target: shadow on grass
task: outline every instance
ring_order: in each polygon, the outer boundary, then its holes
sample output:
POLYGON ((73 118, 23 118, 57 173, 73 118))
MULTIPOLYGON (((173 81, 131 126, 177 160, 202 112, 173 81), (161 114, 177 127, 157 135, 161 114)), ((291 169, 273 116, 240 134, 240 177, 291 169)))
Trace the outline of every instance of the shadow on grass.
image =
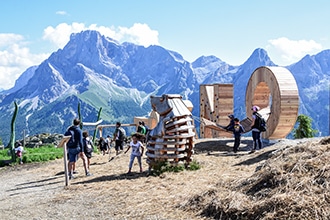
POLYGON ((239 163, 234 165, 235 166, 247 165, 251 165, 257 163, 261 161, 266 160, 268 159, 270 154, 276 150, 277 149, 271 149, 273 150, 269 150, 261 153, 260 154, 256 152, 250 155, 256 155, 256 156, 243 161, 239 163))
MULTIPOLYGON (((55 180, 61 177, 51 177, 49 178, 43 179, 41 180, 28 182, 15 185, 17 186, 26 185, 40 183, 47 182, 53 180, 55 180)), ((64 172, 63 173, 64 175, 64 172)))
POLYGON ((126 174, 113 175, 103 176, 94 178, 90 178, 90 179, 78 182, 73 182, 71 183, 72 185, 83 184, 99 182, 111 181, 120 180, 129 180, 146 177, 148 172, 141 172, 143 173, 137 172, 131 172, 130 174, 124 173, 126 174))
MULTIPOLYGON (((224 140, 218 139, 220 140, 213 140, 200 142, 196 144, 195 143, 195 148, 194 148, 196 153, 206 153, 214 155, 215 152, 219 153, 220 152, 231 152, 233 151, 234 139, 222 139, 224 140)), ((251 140, 243 139, 240 144, 239 151, 248 151, 252 149, 253 141, 251 140)), ((220 154, 220 155, 224 155, 222 154, 220 154)))
POLYGON ((196 154, 201 153, 205 153, 209 156, 232 157, 245 156, 249 155, 249 159, 247 159, 235 165, 236 166, 245 165, 249 165, 260 162, 260 161, 268 159, 270 154, 276 150, 267 150, 267 146, 268 147, 276 143, 263 140, 263 149, 261 153, 256 152, 252 154, 248 154, 252 149, 253 143, 253 139, 242 139, 240 146, 237 153, 234 153, 233 150, 234 139, 220 139, 218 140, 208 140, 200 142, 195 145, 195 150, 196 154))
POLYGON ((59 183, 64 182, 63 180, 59 180, 60 177, 50 177, 52 178, 48 178, 36 181, 33 181, 22 183, 15 185, 15 188, 14 188, 7 190, 7 192, 18 191, 20 191, 26 189, 30 189, 42 187, 59 184, 59 183))

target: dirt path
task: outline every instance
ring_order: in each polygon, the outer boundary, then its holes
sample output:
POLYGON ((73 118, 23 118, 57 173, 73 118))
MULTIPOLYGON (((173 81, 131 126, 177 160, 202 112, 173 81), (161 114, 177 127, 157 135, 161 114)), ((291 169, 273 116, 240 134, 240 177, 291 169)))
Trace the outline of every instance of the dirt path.
MULTIPOLYGON (((251 144, 251 139, 243 139, 241 146, 241 151, 237 154, 231 153, 233 144, 231 139, 219 140, 210 140, 202 139, 196 143, 194 159, 201 163, 202 169, 195 171, 185 171, 177 173, 165 173, 159 177, 147 176, 147 172, 139 173, 137 162, 133 163, 133 174, 126 174, 129 160, 129 154, 120 154, 109 162, 109 156, 95 155, 92 159, 91 171, 94 175, 85 178, 81 160, 77 162, 78 175, 71 183, 69 187, 64 187, 63 160, 58 160, 43 164, 26 164, 19 166, 1 168, 0 173, 0 183, 1 187, 0 202, 0 219, 109 219, 204 219, 197 213, 183 211, 182 206, 189 198, 220 186, 227 184, 237 179, 250 176, 258 165, 266 159, 269 153, 276 149, 276 146, 267 147, 253 154, 248 154, 248 148, 251 144)), ((144 170, 148 169, 144 160, 144 170)))

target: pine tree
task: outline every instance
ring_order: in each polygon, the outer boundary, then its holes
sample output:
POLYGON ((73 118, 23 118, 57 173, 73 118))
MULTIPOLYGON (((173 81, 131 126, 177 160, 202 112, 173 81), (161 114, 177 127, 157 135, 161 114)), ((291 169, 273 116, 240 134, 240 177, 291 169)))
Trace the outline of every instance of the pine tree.
POLYGON ((317 130, 313 129, 312 126, 312 119, 308 116, 302 114, 298 116, 296 124, 297 123, 299 123, 298 127, 295 129, 294 130, 294 138, 296 139, 305 138, 309 138, 314 137, 317 132, 317 130))

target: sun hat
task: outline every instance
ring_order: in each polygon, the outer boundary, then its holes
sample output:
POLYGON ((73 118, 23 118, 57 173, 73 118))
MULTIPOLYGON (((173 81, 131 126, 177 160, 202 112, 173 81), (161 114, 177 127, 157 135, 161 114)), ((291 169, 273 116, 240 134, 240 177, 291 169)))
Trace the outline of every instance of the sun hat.
POLYGON ((260 110, 260 107, 255 105, 256 106, 253 106, 251 110, 255 111, 256 112, 260 110))

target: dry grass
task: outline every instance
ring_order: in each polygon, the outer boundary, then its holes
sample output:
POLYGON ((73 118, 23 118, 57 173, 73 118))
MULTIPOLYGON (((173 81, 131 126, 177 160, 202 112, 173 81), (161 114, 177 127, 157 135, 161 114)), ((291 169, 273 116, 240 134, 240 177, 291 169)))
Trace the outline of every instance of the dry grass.
POLYGON ((330 215, 330 193, 329 189, 330 177, 330 167, 328 160, 330 153, 330 137, 320 140, 305 141, 296 145, 283 145, 277 150, 269 154, 270 158, 256 167, 256 172, 251 176, 247 178, 239 178, 225 190, 221 187, 213 191, 208 191, 190 198, 184 206, 190 207, 193 212, 197 211, 203 216, 219 219, 328 219, 330 215))
MULTIPOLYGON (((0 215, 2 219, 161 219, 317 219, 327 219, 330 214, 330 193, 329 188, 330 174, 329 170, 330 166, 327 162, 330 152, 330 137, 326 138, 296 141, 284 140, 253 154, 248 154, 248 146, 252 144, 250 139, 243 139, 242 144, 242 150, 237 155, 230 153, 233 144, 231 139, 213 140, 199 140, 196 145, 194 159, 200 163, 202 168, 196 171, 185 171, 177 173, 165 173, 158 177, 147 176, 147 172, 141 173, 126 174, 130 154, 121 154, 109 162, 109 157, 98 155, 92 158, 91 172, 95 175, 88 177, 82 176, 83 170, 80 160, 77 166, 80 173, 71 183, 70 187, 64 187, 63 161, 59 160, 40 165, 27 165, 3 168, 0 172, 0 183, 2 187, 0 198, 0 215)), ((133 171, 138 171, 138 166, 136 162, 133 167, 133 171)), ((148 165, 144 164, 145 170, 148 165)))

